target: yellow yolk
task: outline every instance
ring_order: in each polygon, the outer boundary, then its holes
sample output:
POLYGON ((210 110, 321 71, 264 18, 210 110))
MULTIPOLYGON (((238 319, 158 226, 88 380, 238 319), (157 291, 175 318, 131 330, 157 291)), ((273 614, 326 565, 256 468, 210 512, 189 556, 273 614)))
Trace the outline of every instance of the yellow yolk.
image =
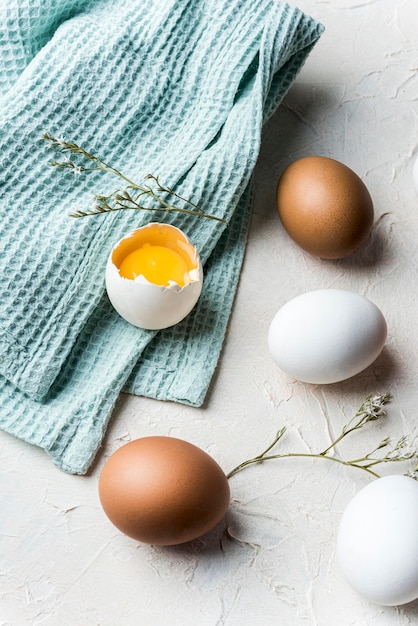
POLYGON ((122 277, 133 280, 138 276, 142 275, 150 282, 157 285, 168 286, 170 281, 176 282, 179 286, 185 286, 185 276, 188 272, 188 268, 185 261, 179 253, 165 246, 153 245, 146 243, 140 248, 132 252, 125 257, 122 262, 119 269, 122 277))

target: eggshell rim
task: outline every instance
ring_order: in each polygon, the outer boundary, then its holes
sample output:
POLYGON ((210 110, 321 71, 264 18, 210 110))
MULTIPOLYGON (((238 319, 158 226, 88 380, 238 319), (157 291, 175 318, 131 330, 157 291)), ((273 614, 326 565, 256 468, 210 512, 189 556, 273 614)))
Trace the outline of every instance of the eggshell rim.
POLYGON ((171 224, 160 222, 151 222, 143 226, 134 229, 120 239, 113 247, 108 258, 108 262, 116 271, 120 279, 132 283, 137 283, 154 287, 161 291, 170 290, 175 290, 180 292, 191 284, 201 282, 203 273, 200 255, 197 248, 186 234, 179 228, 171 224), (124 241, 135 238, 135 234, 154 227, 170 230, 174 230, 178 233, 180 238, 194 251, 193 260, 190 256, 190 261, 196 265, 188 271, 189 282, 182 286, 174 281, 170 281, 169 285, 159 285, 150 281, 143 275, 138 276, 133 280, 120 275, 120 269, 113 259, 115 253, 124 241))

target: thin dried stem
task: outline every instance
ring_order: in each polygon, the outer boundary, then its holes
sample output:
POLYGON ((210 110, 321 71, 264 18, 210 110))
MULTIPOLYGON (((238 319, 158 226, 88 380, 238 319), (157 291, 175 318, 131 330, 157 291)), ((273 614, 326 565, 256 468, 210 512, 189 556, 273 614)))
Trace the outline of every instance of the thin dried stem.
POLYGON ((154 188, 150 185, 138 184, 114 167, 110 165, 97 156, 86 150, 74 142, 60 138, 56 138, 48 133, 44 133, 42 138, 65 154, 77 155, 93 164, 89 166, 79 164, 67 157, 63 162, 53 160, 50 165, 59 169, 70 169, 76 174, 87 172, 106 172, 122 179, 127 185, 124 190, 117 190, 107 196, 96 194, 95 198, 96 202, 94 208, 87 210, 77 210, 71 213, 71 217, 79 218, 123 210, 132 210, 174 212, 211 219, 226 224, 226 219, 204 212, 199 206, 183 197, 170 188, 161 184, 158 177, 150 174, 146 175, 145 180, 151 180, 154 184, 154 188), (147 196, 157 205, 149 207, 137 201, 143 196, 147 196), (168 200, 169 196, 180 202, 182 206, 173 205, 168 200), (158 194, 164 194, 167 198, 163 196, 158 194))
MULTIPOLYGON (((383 456, 374 456, 377 452, 390 446, 390 438, 386 437, 374 448, 369 452, 361 457, 353 459, 344 459, 328 454, 339 443, 351 433, 362 428, 369 422, 380 419, 387 414, 383 407, 390 399, 390 394, 387 393, 383 395, 377 394, 368 396, 352 419, 344 426, 339 436, 324 450, 318 453, 302 453, 294 452, 274 454, 268 454, 282 438, 286 431, 286 426, 279 430, 271 444, 260 454, 239 464, 226 475, 228 479, 249 465, 260 463, 274 459, 297 458, 313 458, 324 459, 341 464, 345 466, 360 469, 375 477, 381 477, 373 468, 378 464, 406 461, 418 458, 417 450, 407 448, 408 441, 406 436, 401 437, 383 456)), ((415 474, 418 470, 418 465, 413 471, 406 474, 415 478, 415 474)))

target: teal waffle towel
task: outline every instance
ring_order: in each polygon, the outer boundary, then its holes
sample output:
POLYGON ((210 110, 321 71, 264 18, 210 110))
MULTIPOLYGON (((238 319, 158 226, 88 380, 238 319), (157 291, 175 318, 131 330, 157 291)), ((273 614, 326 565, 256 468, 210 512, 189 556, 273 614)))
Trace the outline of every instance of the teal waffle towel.
POLYGON ((0 287, 0 427, 30 443, 44 448, 63 471, 85 474, 95 457, 120 390, 195 405, 202 404, 220 353, 239 276, 251 210, 251 180, 259 149, 262 125, 280 103, 323 28, 296 8, 271 0, 75 0, 10 0, 0 5, 0 245, 2 252, 0 287), (179 325, 158 333, 131 327, 112 310, 104 290, 104 269, 111 247, 127 232, 150 221, 168 221, 183 229, 200 251, 205 270, 203 294, 193 312, 179 325), (69 217, 70 211, 90 209, 94 193, 110 194, 119 184, 109 174, 58 171, 47 164, 59 156, 40 138, 44 132, 76 142, 140 183, 148 172, 207 211, 228 220, 227 227, 216 221, 182 214, 126 211, 78 219, 69 217))

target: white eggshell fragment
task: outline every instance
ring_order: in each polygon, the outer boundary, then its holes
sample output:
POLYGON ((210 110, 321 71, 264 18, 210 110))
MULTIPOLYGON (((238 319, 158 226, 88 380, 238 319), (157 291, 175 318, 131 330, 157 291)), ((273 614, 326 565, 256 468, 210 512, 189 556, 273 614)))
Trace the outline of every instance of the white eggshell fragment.
POLYGON ((317 384, 329 384, 344 380, 357 374, 373 363, 382 350, 387 336, 387 326, 383 315, 378 307, 368 299, 358 294, 340 289, 319 289, 302 294, 289 301, 277 312, 270 325, 268 336, 268 344, 271 355, 279 367, 290 376, 303 382, 317 384))
POLYGON ((370 601, 378 605, 393 606, 408 603, 418 598, 418 534, 417 530, 418 510, 418 482, 408 476, 390 475, 376 480, 359 491, 350 502, 345 510, 340 523, 337 540, 337 556, 341 570, 347 580, 356 591, 370 601))
POLYGON ((106 268, 106 288, 108 296, 114 308, 128 322, 143 329, 158 330, 175 325, 187 316, 195 305, 201 293, 203 280, 203 271, 199 255, 196 249, 184 233, 173 225, 158 223, 150 223, 143 227, 136 229, 118 242, 110 253, 106 268), (157 245, 175 247, 177 252, 187 261, 189 268, 184 287, 172 281, 167 286, 151 283, 141 274, 134 279, 126 278, 120 274, 120 266, 125 258, 150 240, 157 245))

